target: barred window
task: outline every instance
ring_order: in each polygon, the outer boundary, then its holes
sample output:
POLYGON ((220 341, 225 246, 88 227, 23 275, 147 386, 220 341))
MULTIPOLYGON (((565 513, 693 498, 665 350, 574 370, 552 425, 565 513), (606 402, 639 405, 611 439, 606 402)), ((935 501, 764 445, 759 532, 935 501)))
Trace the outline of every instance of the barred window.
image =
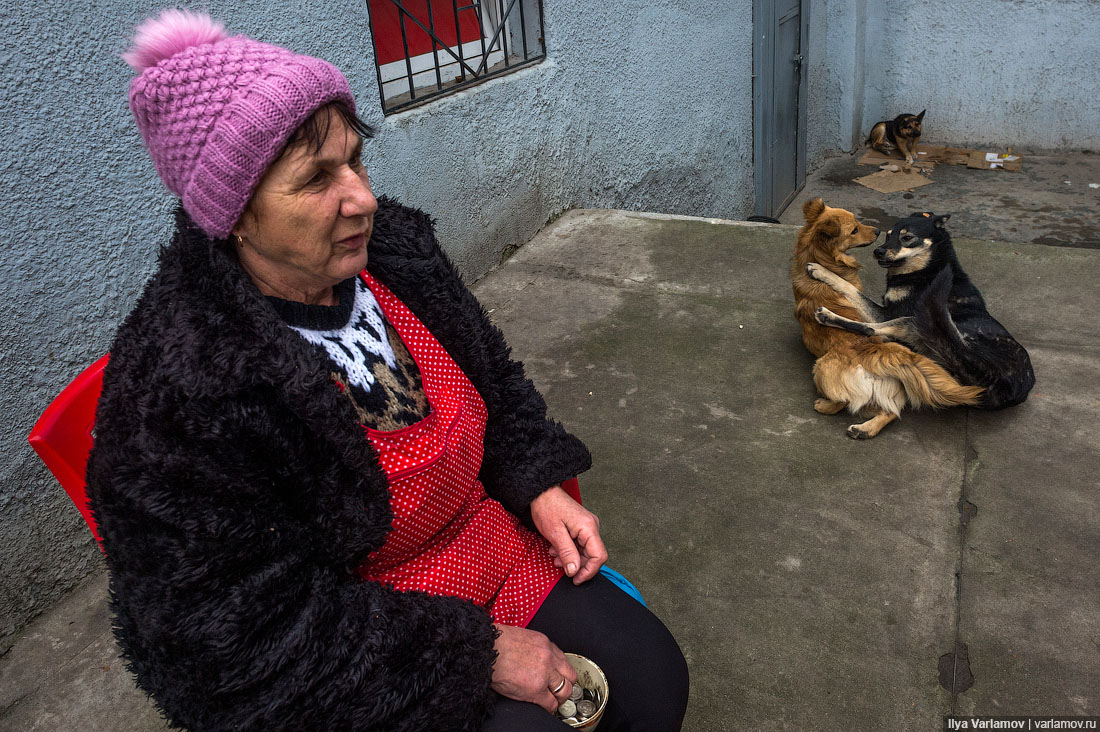
POLYGON ((389 114, 538 62, 545 58, 541 0, 367 0, 371 32, 384 113, 389 114))

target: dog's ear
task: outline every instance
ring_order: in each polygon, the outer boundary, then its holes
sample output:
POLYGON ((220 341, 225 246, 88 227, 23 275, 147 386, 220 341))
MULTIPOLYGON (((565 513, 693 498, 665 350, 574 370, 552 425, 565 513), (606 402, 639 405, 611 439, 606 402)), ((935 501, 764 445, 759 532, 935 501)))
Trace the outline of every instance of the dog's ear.
POLYGON ((813 224, 825 210, 825 205, 821 198, 815 198, 804 203, 803 208, 804 217, 807 224, 813 224))
POLYGON ((815 237, 821 240, 827 240, 837 238, 841 233, 840 223, 835 217, 831 217, 820 223, 814 231, 815 237))
POLYGON ((950 219, 950 214, 943 214, 945 215, 936 216, 933 222, 936 228, 941 229, 946 229, 946 222, 950 219))
POLYGON ((925 114, 926 110, 922 110, 922 112, 917 115, 917 120, 921 122, 925 114))

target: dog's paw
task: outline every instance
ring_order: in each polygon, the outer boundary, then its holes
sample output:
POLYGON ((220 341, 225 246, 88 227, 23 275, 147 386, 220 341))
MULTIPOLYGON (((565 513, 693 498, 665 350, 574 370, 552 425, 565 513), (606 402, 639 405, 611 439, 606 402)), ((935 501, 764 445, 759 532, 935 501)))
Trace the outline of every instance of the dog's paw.
POLYGON ((809 262, 805 267, 807 275, 814 279, 821 280, 820 273, 826 269, 823 266, 814 262, 809 262))
POLYGON ((829 324, 830 319, 833 314, 828 308, 822 307, 815 308, 814 314, 815 320, 820 324, 826 325, 829 324))
POLYGON ((859 425, 850 425, 847 429, 846 433, 848 437, 858 440, 864 440, 873 438, 875 435, 861 429, 859 425))
POLYGON ((833 415, 844 409, 847 405, 844 401, 835 401, 825 398, 819 398, 814 401, 813 407, 816 412, 826 415, 833 415))

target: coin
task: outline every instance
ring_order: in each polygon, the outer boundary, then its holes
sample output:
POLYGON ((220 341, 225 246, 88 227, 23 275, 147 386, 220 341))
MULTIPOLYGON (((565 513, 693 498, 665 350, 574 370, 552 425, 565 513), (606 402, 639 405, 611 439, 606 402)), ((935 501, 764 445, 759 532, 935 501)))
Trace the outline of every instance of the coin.
POLYGON ((564 718, 574 716, 577 712, 577 704, 571 700, 565 700, 558 708, 558 714, 564 718))
POLYGON ((595 703, 589 700, 583 700, 576 703, 576 713, 578 717, 586 718, 592 716, 596 711, 596 707, 595 703))
POLYGON ((575 702, 579 701, 583 698, 584 690, 579 684, 574 684, 570 695, 570 699, 575 702))

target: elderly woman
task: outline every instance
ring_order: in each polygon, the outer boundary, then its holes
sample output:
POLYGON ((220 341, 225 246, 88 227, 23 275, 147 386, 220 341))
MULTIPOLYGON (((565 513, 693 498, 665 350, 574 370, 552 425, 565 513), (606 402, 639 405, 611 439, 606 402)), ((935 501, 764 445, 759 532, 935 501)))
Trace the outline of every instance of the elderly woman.
POLYGON ((612 693, 600 730, 679 730, 687 699, 687 665, 661 621, 598 573, 606 555, 596 517, 571 499, 559 484, 590 466, 586 447, 545 415, 545 404, 436 242, 428 216, 373 196, 359 153, 370 129, 357 118, 347 80, 331 64, 241 36, 229 37, 209 17, 169 10, 140 27, 127 60, 138 73, 130 88, 131 109, 160 176, 181 201, 175 236, 111 348, 88 475, 90 500, 104 540, 118 640, 136 678, 174 724, 196 730, 565 730, 552 712, 568 698, 577 676, 560 649, 587 655, 605 670, 612 693))

